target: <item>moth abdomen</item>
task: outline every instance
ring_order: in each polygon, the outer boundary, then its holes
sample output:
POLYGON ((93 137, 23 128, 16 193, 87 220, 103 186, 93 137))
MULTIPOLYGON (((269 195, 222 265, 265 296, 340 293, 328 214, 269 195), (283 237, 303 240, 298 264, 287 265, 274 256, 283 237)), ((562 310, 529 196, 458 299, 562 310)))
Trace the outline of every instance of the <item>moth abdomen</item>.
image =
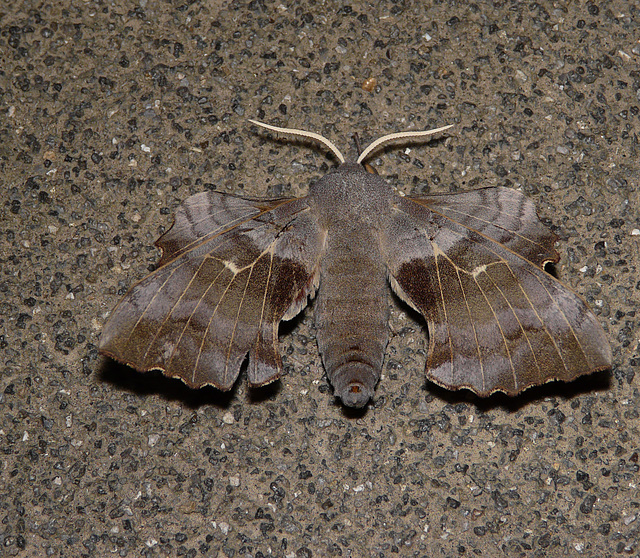
POLYGON ((329 374, 334 388, 335 395, 339 397, 345 405, 356 408, 361 408, 366 405, 373 395, 375 388, 380 376, 380 368, 375 368, 371 363, 356 359, 347 361, 329 374))
POLYGON ((335 394, 346 406, 363 407, 372 396, 380 376, 388 337, 388 289, 386 281, 386 271, 374 257, 375 236, 363 227, 347 237, 329 239, 329 249, 323 261, 316 307, 316 323, 318 344, 329 380, 334 388, 335 394))

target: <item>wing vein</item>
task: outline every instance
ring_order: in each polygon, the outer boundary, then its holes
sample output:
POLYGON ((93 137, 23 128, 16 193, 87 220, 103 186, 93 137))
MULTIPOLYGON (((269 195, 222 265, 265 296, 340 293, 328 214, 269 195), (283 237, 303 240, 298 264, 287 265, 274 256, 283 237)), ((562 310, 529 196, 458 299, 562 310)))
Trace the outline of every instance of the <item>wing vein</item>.
MULTIPOLYGON (((207 288, 200 298, 196 306, 192 312, 186 324, 181 333, 179 340, 176 344, 172 353, 171 360, 173 360, 175 353, 175 349, 178 347, 184 333, 186 332, 188 325, 191 321, 196 311, 200 306, 200 305, 209 293, 210 290, 214 285, 218 278, 222 276, 225 268, 220 271, 220 272, 216 278, 207 288)), ((200 346, 198 350, 198 354, 194 363, 191 375, 191 382, 195 384, 195 379, 200 358, 205 340, 208 333, 208 327, 204 333, 200 342, 200 346)), ((227 291, 235 278, 233 274, 229 282, 226 287, 224 292, 220 297, 215 305, 209 321, 209 325, 216 314, 224 295, 227 291)))
MULTIPOLYGON (((172 260, 187 252, 191 251, 204 244, 231 231, 243 224, 248 222, 255 221, 263 215, 272 211, 286 204, 299 201, 299 197, 284 200, 276 206, 270 206, 264 209, 256 209, 257 212, 233 219, 231 226, 226 222, 224 228, 218 229, 202 236, 183 246, 173 254, 172 260)), ((258 227, 253 227, 251 231, 258 231, 262 228, 272 224, 267 222, 258 227)), ((296 213, 304 213, 309 211, 309 207, 303 207, 296 213)), ((247 200, 250 201, 264 201, 262 200, 247 200)))
POLYGON ((225 369, 224 373, 226 377, 229 370, 229 365, 233 344, 238 326, 239 319, 246 296, 247 290, 250 284, 252 275, 256 265, 262 257, 261 254, 250 267, 250 269, 238 307, 230 339, 228 344, 227 353, 225 359, 225 369))
MULTIPOLYGON (((580 341, 579 337, 575 332, 564 311, 537 275, 533 274, 530 270, 527 270, 536 280, 545 291, 555 307, 560 313, 580 350, 587 364, 589 362, 589 358, 580 341)), ((567 365, 562 352, 551 335, 549 336, 553 341, 557 353, 560 357, 567 372, 570 372, 570 368, 567 365)))
MULTIPOLYGON (((453 373, 453 349, 451 339, 451 333, 447 316, 446 304, 444 299, 444 295, 438 262, 438 258, 439 254, 444 254, 439 248, 437 244, 428 238, 425 230, 424 234, 427 239, 432 245, 434 253, 434 260, 435 264, 440 296, 441 298, 444 315, 444 321, 446 325, 448 335, 447 336, 447 341, 449 348, 450 357, 449 361, 453 373)), ((429 364, 433 353, 433 347, 432 343, 435 344, 433 337, 430 337, 429 364)))
MULTIPOLYGON (((513 308, 508 298, 500 287, 499 284, 494 281, 490 274, 486 273, 487 276, 491 281, 494 286, 500 293, 509 306, 513 314, 526 341, 535 362, 539 377, 543 379, 543 373, 534 350, 532 346, 526 330, 523 326, 517 314, 513 308)), ((540 317, 526 292, 522 287, 519 281, 516 280, 515 282, 529 304, 529 308, 534 312, 539 321, 542 325, 544 331, 551 340, 555 344, 545 323, 540 317)), ((506 264, 511 275, 515 277, 509 265, 506 264)))
MULTIPOLYGON (((193 274, 186 287, 182 291, 180 295, 172 305, 170 310, 161 322, 160 326, 156 330, 151 341, 148 345, 146 350, 142 358, 143 361, 146 361, 147 356, 152 347, 155 343, 162 329, 170 318, 179 302, 182 300, 185 295, 187 290, 191 285, 204 264, 205 259, 203 259, 195 273, 193 274)), ((172 271, 172 273, 181 267, 185 262, 172 271)), ((173 348, 172 353, 173 355, 173 348)))
MULTIPOLYGON (((452 217, 434 208, 422 203, 417 199, 411 198, 404 198, 410 200, 425 208, 429 211, 468 230, 472 231, 486 239, 501 246, 505 249, 516 255, 520 258, 529 261, 494 239, 474 228, 462 224, 452 217)), ((451 212, 455 212, 459 214, 489 226, 506 231, 531 244, 538 247, 544 251, 547 249, 545 246, 515 231, 487 220, 483 219, 471 214, 465 213, 454 208, 448 208, 451 212)), ((475 207, 494 209, 490 206, 486 206, 476 203, 475 207)), ((506 215, 518 219, 518 216, 505 212, 500 211, 506 215)), ((397 208, 407 215, 409 214, 405 211, 399 208, 397 208)))
POLYGON ((167 277, 162 283, 161 285, 153 295, 138 318, 128 334, 126 338, 128 343, 131 339, 131 337, 140 324, 149 308, 160 294, 162 290, 167 284, 173 275, 183 264, 171 270, 167 277))
MULTIPOLYGON (((267 296, 269 289, 269 285, 271 281, 271 278, 273 266, 273 252, 270 252, 270 260, 268 273, 266 282, 265 283, 264 293, 262 298, 262 302, 260 315, 260 319, 259 323, 262 324, 264 319, 264 312, 267 300, 267 296)), ((256 343, 261 335, 261 331, 259 327, 256 336, 256 343)))
MULTIPOLYGON (((473 329, 474 336, 477 354, 483 380, 483 389, 485 389, 486 383, 486 378, 483 359, 481 353, 478 335, 475 323, 473 319, 467 297, 460 275, 461 270, 451 262, 456 268, 456 273, 461 290, 463 294, 463 297, 471 325, 473 329)), ((477 283, 476 277, 473 277, 474 281, 477 283)))
MULTIPOLYGON (((477 280, 477 278, 474 278, 475 282, 483 296, 494 317, 495 322, 500 333, 504 347, 508 357, 514 384, 517 390, 518 383, 514 365, 511 355, 511 351, 509 349, 507 340, 493 305, 491 303, 485 291, 477 280)), ((506 300, 504 296, 502 298, 506 300)))
MULTIPOLYGON (((177 341, 172 349, 169 361, 166 368, 170 368, 172 362, 176 353, 177 348, 179 347, 183 337, 189 326, 196 312, 207 295, 209 291, 216 283, 223 273, 225 268, 223 268, 199 298, 198 302, 190 314, 181 331, 177 341)), ((192 373, 192 384, 194 381, 197 368, 197 360, 192 373)), ((214 315, 219 305, 219 301, 215 307, 212 315, 214 315)), ((233 279, 232 276, 230 283, 233 279)))

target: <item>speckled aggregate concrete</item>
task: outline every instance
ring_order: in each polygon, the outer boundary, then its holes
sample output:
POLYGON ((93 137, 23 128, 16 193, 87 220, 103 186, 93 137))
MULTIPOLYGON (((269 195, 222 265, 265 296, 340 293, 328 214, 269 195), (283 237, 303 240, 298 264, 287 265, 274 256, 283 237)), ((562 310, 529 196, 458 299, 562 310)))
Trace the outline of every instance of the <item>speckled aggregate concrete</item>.
POLYGON ((0 5, 0 473, 0 556, 218 556, 222 557, 399 556, 637 556, 640 520, 638 345, 640 290, 639 243, 640 13, 632 2, 496 3, 383 1, 207 2, 68 0, 64 2, 17 2, 0 5), (543 219, 560 237, 557 276, 586 298, 610 336, 614 357, 613 373, 534 389, 517 398, 495 397, 483 402, 466 392, 451 393, 424 382, 426 329, 407 308, 394 303, 387 363, 373 403, 363 414, 350 414, 337 404, 323 374, 314 337, 312 307, 280 333, 287 374, 275 386, 249 394, 242 376, 234 392, 193 391, 156 373, 141 374, 100 357, 96 349, 102 325, 119 298, 159 260, 154 240, 171 225, 171 213, 188 195, 210 188, 253 196, 300 195, 334 163, 322 150, 253 133, 248 118, 321 132, 352 157, 351 134, 357 131, 365 144, 385 133, 456 123, 448 139, 384 152, 372 163, 403 192, 436 192, 492 185, 518 187, 534 200, 543 219))

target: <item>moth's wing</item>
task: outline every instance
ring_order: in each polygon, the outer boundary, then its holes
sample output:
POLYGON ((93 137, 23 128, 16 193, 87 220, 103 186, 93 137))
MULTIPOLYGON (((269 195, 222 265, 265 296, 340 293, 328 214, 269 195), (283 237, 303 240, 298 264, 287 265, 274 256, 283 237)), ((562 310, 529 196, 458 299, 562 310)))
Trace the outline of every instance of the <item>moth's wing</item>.
POLYGON ((427 319, 429 331, 427 378, 442 386, 452 389, 467 388, 482 396, 498 391, 513 395, 531 386, 558 379, 569 381, 581 375, 611 367, 611 350, 605 334, 597 319, 580 297, 543 270, 544 263, 558 261, 559 257, 554 247, 556 237, 539 222, 533 203, 517 191, 505 188, 488 188, 465 193, 417 198, 398 198, 394 205, 384 241, 389 277, 394 291, 427 319))
POLYGON ((282 319, 290 319, 303 309, 317 288, 319 262, 325 237, 306 199, 249 200, 213 192, 204 192, 190 197, 177 209, 174 226, 156 242, 163 252, 158 269, 131 288, 116 308, 102 332, 100 351, 141 371, 160 369, 168 376, 180 378, 191 387, 211 385, 224 390, 230 389, 238 375, 242 363, 249 352, 248 381, 253 386, 266 384, 278 378, 282 366, 278 348, 278 325, 282 319))

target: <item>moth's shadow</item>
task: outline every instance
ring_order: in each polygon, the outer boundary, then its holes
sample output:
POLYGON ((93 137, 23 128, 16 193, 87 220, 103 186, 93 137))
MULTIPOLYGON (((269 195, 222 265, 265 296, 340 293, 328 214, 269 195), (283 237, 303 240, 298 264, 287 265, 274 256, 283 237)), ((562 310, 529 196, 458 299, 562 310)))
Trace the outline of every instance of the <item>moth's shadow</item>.
POLYGON ((246 384, 246 362, 243 366, 239 378, 234 384, 231 390, 225 392, 210 386, 194 389, 189 387, 180 380, 164 376, 161 371, 157 370, 146 372, 140 372, 128 366, 104 356, 103 365, 99 372, 101 380, 110 384, 120 390, 129 392, 139 396, 156 395, 168 401, 178 401, 187 407, 195 409, 208 405, 224 409, 229 408, 233 402, 254 403, 260 403, 274 398, 281 389, 279 381, 259 388, 246 388, 245 394, 239 394, 238 386, 246 384))
POLYGON ((555 278, 555 279, 560 280, 557 270, 556 264, 552 262, 548 262, 544 264, 544 271, 555 278))
POLYGON ((558 398, 571 399, 585 394, 609 390, 611 383, 611 371, 600 371, 577 379, 571 382, 554 381, 538 386, 532 387, 515 396, 510 396, 500 392, 494 394, 486 398, 479 397, 467 389, 452 391, 428 381, 424 385, 423 389, 435 397, 450 404, 455 405, 461 403, 473 404, 480 412, 486 412, 500 408, 512 413, 517 411, 532 403, 549 398, 558 398))
POLYGON ((343 404, 340 399, 332 394, 330 396, 334 398, 333 404, 337 411, 341 413, 344 418, 350 420, 355 420, 364 418, 370 411, 375 413, 376 396, 375 392, 373 398, 364 407, 360 408, 349 407, 343 404))

